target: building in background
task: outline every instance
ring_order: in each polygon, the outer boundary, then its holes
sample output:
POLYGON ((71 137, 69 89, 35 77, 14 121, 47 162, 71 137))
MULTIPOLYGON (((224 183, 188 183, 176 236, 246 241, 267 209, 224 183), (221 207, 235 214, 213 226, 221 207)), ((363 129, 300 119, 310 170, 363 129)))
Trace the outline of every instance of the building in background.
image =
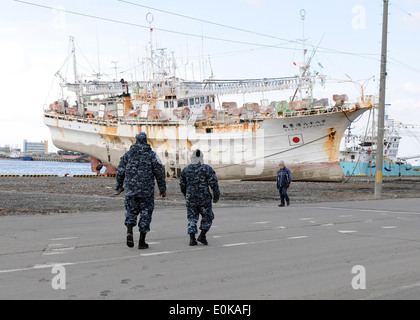
POLYGON ((29 142, 26 140, 24 140, 23 143, 23 152, 26 153, 32 153, 43 154, 48 153, 48 141, 34 142, 29 142))

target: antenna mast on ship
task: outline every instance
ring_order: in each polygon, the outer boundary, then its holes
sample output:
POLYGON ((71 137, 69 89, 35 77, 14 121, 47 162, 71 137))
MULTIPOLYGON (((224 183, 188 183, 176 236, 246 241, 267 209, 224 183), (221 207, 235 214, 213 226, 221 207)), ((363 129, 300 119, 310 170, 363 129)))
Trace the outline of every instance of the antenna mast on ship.
MULTIPOLYGON (((306 12, 303 8, 300 12, 300 14, 302 22, 302 28, 303 32, 302 43, 303 56, 303 60, 302 64, 300 68, 299 81, 299 85, 294 94, 291 100, 292 101, 294 101, 299 90, 300 101, 301 100, 303 100, 302 89, 304 78, 306 74, 309 69, 309 62, 308 62, 306 57, 307 53, 306 45, 305 30, 305 22, 306 12)), ((311 95, 310 97, 312 100, 312 87, 310 90, 311 95)))
MULTIPOLYGON (((73 36, 70 36, 70 40, 72 48, 73 61, 73 65, 74 73, 75 84, 79 84, 80 82, 78 75, 77 67, 76 52, 74 38, 73 36)), ((81 88, 79 88, 76 90, 77 102, 78 112, 80 116, 83 116, 84 114, 84 108, 83 104, 81 100, 81 93, 80 95, 81 88)))
MULTIPOLYGON (((306 73, 308 67, 307 64, 306 56, 307 52, 306 46, 305 29, 305 22, 306 12, 303 8, 300 12, 302 22, 303 38, 302 36, 303 55, 303 62, 301 68, 300 67, 302 76, 303 75, 306 73)), ((302 100, 302 95, 301 98, 302 100)))
POLYGON ((153 42, 153 31, 152 24, 154 20, 154 18, 153 14, 149 12, 146 16, 146 20, 149 24, 150 32, 150 61, 151 73, 154 81, 155 74, 154 73, 154 61, 153 42))

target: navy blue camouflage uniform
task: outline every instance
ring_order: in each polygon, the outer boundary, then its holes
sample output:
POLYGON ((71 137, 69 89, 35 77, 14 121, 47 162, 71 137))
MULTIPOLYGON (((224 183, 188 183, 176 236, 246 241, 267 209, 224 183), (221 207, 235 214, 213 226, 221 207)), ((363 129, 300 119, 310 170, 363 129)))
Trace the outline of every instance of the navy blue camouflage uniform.
POLYGON ((277 174, 277 189, 279 190, 281 203, 283 205, 285 205, 286 200, 288 204, 290 201, 289 197, 287 193, 287 190, 292 181, 291 171, 288 168, 284 167, 284 168, 279 170, 277 174))
POLYGON ((145 133, 141 133, 136 136, 137 141, 121 159, 117 171, 117 189, 121 190, 124 184, 125 196, 125 209, 126 207, 125 222, 126 226, 137 226, 137 217, 140 215, 138 226, 140 232, 145 234, 149 232, 154 208, 155 186, 155 177, 157 182, 160 193, 166 192, 165 170, 160 160, 156 154, 147 143, 147 137, 145 133))
POLYGON ((188 223, 188 234, 197 234, 198 232, 197 226, 200 214, 202 217, 200 225, 200 230, 207 232, 211 228, 214 218, 214 214, 212 208, 212 199, 215 204, 219 201, 220 194, 217 177, 213 169, 209 166, 203 163, 202 152, 199 157, 193 155, 191 164, 182 170, 180 180, 180 188, 186 199, 188 223), (213 190, 213 198, 212 196, 209 187, 213 190))

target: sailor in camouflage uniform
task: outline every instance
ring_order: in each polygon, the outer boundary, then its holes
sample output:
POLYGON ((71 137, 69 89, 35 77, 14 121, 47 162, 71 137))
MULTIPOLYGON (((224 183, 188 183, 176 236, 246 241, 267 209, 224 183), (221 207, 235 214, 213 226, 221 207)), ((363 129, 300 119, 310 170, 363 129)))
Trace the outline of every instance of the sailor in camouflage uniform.
POLYGON ((127 247, 134 248, 133 229, 137 224, 137 218, 140 214, 139 224, 140 237, 138 249, 147 249, 148 245, 145 241, 146 234, 150 231, 150 225, 154 208, 155 186, 154 178, 156 178, 161 197, 166 197, 166 184, 164 167, 156 154, 147 142, 147 135, 144 133, 139 133, 136 137, 137 142, 130 149, 120 160, 117 172, 117 184, 116 189, 118 194, 125 190, 125 201, 126 215, 125 224, 127 227, 127 247))
POLYGON ((210 229, 214 218, 212 207, 212 199, 215 204, 219 201, 220 194, 217 177, 213 169, 209 166, 204 164, 203 155, 200 150, 195 150, 191 159, 191 164, 184 169, 181 173, 180 184, 181 190, 186 199, 188 223, 188 233, 190 236, 190 246, 198 245, 197 240, 200 242, 205 245, 209 245, 205 236, 210 229), (200 213, 202 217, 200 227, 201 232, 200 236, 196 240, 195 236, 198 232, 197 227, 200 213), (213 190, 213 198, 210 192, 209 187, 213 190))

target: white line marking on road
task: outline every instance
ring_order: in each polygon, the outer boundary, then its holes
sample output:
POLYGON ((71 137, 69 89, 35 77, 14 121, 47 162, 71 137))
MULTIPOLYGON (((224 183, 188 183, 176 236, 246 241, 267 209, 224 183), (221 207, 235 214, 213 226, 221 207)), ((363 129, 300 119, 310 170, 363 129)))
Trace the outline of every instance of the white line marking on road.
POLYGON ((352 217, 352 215, 341 215, 338 217, 343 218, 348 217, 352 217))
POLYGON ((35 265, 31 268, 27 268, 30 269, 44 269, 51 268, 55 266, 67 266, 77 264, 75 263, 49 263, 45 264, 39 264, 35 265))
POLYGON ((32 270, 35 268, 31 267, 27 267, 29 268, 12 269, 6 270, 0 270, 0 274, 3 273, 10 273, 24 271, 32 270))
POLYGON ((321 225, 321 227, 334 226, 334 224, 332 223, 327 223, 329 224, 325 224, 321 225))
POLYGON ((48 244, 48 247, 58 247, 63 246, 63 244, 57 243, 51 243, 53 244, 48 244))
POLYGON ((375 299, 380 298, 386 296, 391 296, 394 294, 396 294, 402 291, 412 289, 420 286, 420 282, 418 282, 413 284, 399 287, 397 288, 382 292, 382 293, 373 294, 364 299, 364 300, 371 299, 375 299))
POLYGON ((146 257, 149 256, 154 256, 168 254, 175 253, 170 251, 165 251, 163 252, 159 252, 153 253, 143 254, 139 255, 142 256, 146 257))
POLYGON ((238 246, 247 245, 250 243, 237 243, 233 244, 228 244, 222 246, 224 247, 229 247, 238 246))
MULTIPOLYGON (((325 207, 313 207, 311 208, 320 209, 334 210, 353 211, 367 212, 382 213, 400 214, 419 215, 420 215, 420 212, 414 212, 394 211, 377 210, 373 209, 365 209, 347 208, 343 208, 325 207)), ((312 207, 307 207, 310 208, 312 207)))
POLYGON ((347 234, 352 233, 357 233, 357 231, 353 230, 338 230, 339 233, 347 234))
POLYGON ((282 226, 278 226, 280 227, 276 227, 275 229, 285 229, 288 227, 282 226))
POLYGON ((67 240, 71 240, 80 239, 77 237, 70 237, 68 238, 58 238, 50 239, 50 241, 58 241, 67 240))
POLYGON ((395 229, 398 227, 396 226, 385 226, 381 228, 385 229, 395 229))
POLYGON ((312 220, 314 218, 302 218, 298 220, 302 221, 312 220))
POLYGON ((272 222, 270 221, 264 221, 260 222, 253 222, 256 224, 268 224, 272 222))
POLYGON ((162 243, 160 242, 148 242, 148 244, 153 245, 162 243))
MULTIPOLYGON (((81 265, 85 264, 100 263, 108 263, 112 261, 120 261, 130 259, 137 259, 141 257, 153 256, 169 254, 179 254, 191 252, 201 250, 205 250, 221 248, 226 247, 246 245, 251 245, 267 243, 271 243, 283 241, 289 239, 298 239, 309 238, 306 236, 301 236, 299 237, 282 238, 276 239, 264 240, 246 243, 241 243, 222 245, 212 247, 212 246, 206 248, 202 247, 191 249, 184 249, 176 251, 169 251, 144 254, 139 254, 127 256, 122 256, 111 258, 97 259, 91 260, 61 263, 38 264, 31 267, 20 268, 5 270, 0 270, 0 274, 5 273, 10 273, 28 271, 42 269, 46 269, 51 268, 56 265, 65 266, 81 265)), ((56 253, 62 253, 61 251, 56 253)))
POLYGON ((301 239, 308 238, 308 236, 295 236, 297 237, 292 237, 286 238, 289 240, 301 239))
POLYGON ((216 239, 217 238, 222 238, 224 236, 213 235, 215 236, 211 236, 216 239))
POLYGON ((45 252, 41 255, 47 256, 48 255, 53 255, 64 254, 64 252, 45 252))
POLYGON ((418 282, 411 285, 403 286, 402 286, 397 289, 401 290, 405 290, 410 289, 417 287, 419 287, 420 286, 420 282, 418 282))
POLYGON ((368 212, 383 213, 387 213, 392 211, 377 210, 373 209, 366 209, 348 208, 343 208, 325 207, 317 207, 320 209, 336 210, 351 211, 357 211, 368 212))
POLYGON ((74 250, 77 248, 75 247, 68 247, 64 248, 54 248, 50 250, 52 251, 63 251, 74 250))

